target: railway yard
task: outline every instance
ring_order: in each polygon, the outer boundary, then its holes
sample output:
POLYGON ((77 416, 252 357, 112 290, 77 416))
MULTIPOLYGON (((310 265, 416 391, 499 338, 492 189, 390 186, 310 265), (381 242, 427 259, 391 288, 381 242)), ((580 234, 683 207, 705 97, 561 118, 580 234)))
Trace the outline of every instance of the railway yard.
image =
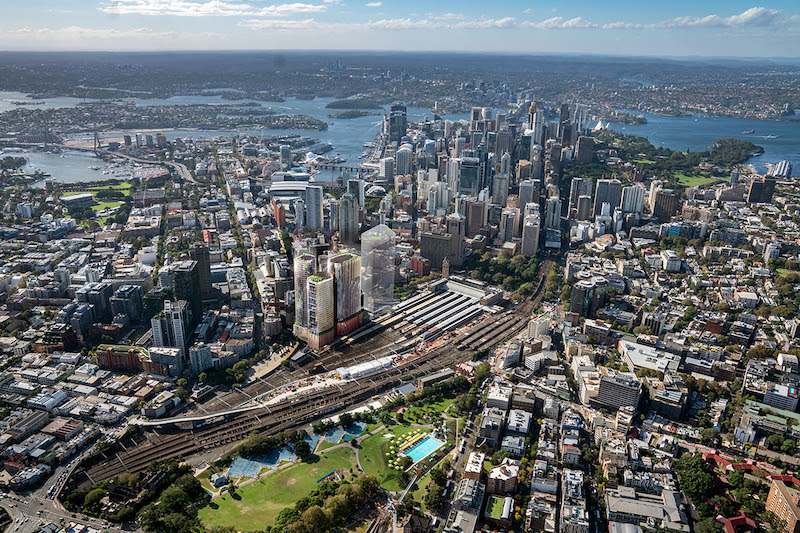
POLYGON ((468 359, 475 351, 494 347, 521 330, 540 301, 545 274, 550 268, 549 262, 543 262, 539 284, 532 297, 507 310, 490 313, 488 308, 477 306, 476 299, 449 292, 424 292, 401 303, 390 313, 367 324, 349 336, 343 338, 331 349, 313 357, 303 365, 292 369, 281 368, 239 390, 220 394, 189 412, 176 417, 152 421, 150 426, 121 440, 114 446, 89 459, 76 469, 69 483, 73 488, 105 480, 124 472, 139 472, 155 461, 187 457, 232 445, 254 431, 273 433, 304 424, 351 407, 415 378, 468 359), (292 391, 305 381, 312 380, 315 369, 324 368, 327 374, 334 375, 337 369, 382 358, 391 357, 393 364, 357 379, 341 380, 332 385, 281 396, 280 400, 267 404, 255 400, 277 389, 292 391))

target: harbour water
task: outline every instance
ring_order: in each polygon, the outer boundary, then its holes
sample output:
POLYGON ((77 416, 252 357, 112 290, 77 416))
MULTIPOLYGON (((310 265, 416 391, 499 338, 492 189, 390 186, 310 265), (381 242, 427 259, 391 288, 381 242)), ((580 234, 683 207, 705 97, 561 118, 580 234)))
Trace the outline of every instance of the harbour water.
POLYGON ((647 124, 633 125, 611 124, 611 130, 623 133, 647 137, 653 145, 681 151, 702 151, 710 148, 713 143, 722 138, 736 138, 749 141, 764 148, 765 152, 762 156, 751 158, 749 162, 761 173, 766 171, 765 163, 774 163, 784 160, 790 161, 797 168, 800 163, 800 122, 773 121, 700 115, 674 117, 635 111, 627 111, 634 114, 641 114, 648 120, 647 124))
MULTIPOLYGON (((800 123, 792 122, 756 120, 702 115, 674 117, 629 111, 646 116, 648 123, 641 125, 610 124, 613 131, 647 137, 654 145, 684 151, 688 149, 694 151, 707 150, 717 139, 729 137, 748 140, 765 148, 764 154, 749 161, 759 172, 766 172, 765 164, 788 160, 796 166, 800 165, 800 123)), ((366 110, 377 114, 349 119, 339 119, 327 117, 344 110, 325 108, 332 98, 317 98, 310 101, 291 98, 283 102, 257 102, 263 110, 270 110, 280 114, 304 114, 329 122, 328 130, 319 132, 304 130, 241 129, 235 133, 260 137, 283 135, 301 135, 316 138, 335 147, 327 155, 345 157, 350 165, 360 162, 359 156, 364 150, 364 142, 373 142, 380 127, 382 116, 386 109, 366 110)), ((49 154, 29 151, 26 156, 31 161, 25 170, 50 173, 55 180, 65 182, 88 181, 109 178, 100 171, 90 168, 102 163, 90 155, 78 152, 67 152, 63 154, 49 154)), ((139 106, 192 104, 239 105, 255 101, 252 100, 226 100, 218 95, 175 96, 164 100, 134 98, 130 100, 139 106)), ((228 131, 173 130, 164 132, 168 139, 183 138, 212 138, 233 133, 228 131)), ((34 101, 22 93, 0 92, 0 112, 25 106, 15 106, 12 101, 34 101)), ((42 104, 29 107, 36 108, 52 108, 76 106, 81 101, 76 98, 60 97, 41 100, 42 104)), ((408 111, 409 121, 417 121, 433 115, 429 109, 410 107, 408 111)), ((469 118, 467 114, 447 114, 444 118, 456 121, 469 118)), ((119 134, 106 134, 105 137, 119 137, 119 134)), ((253 114, 258 115, 258 107, 253 106, 253 114)), ((89 135, 75 136, 88 139, 89 135)))

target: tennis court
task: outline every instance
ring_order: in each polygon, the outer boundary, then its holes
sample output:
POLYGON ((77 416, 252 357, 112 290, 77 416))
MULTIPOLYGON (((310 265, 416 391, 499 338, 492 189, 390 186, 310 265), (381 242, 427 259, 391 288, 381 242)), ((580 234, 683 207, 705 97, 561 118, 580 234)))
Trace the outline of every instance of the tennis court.
POLYGON ((231 478, 244 476, 255 477, 262 468, 262 464, 260 461, 248 459, 241 457, 237 457, 232 464, 227 473, 227 477, 231 478))
POLYGON ((341 442, 342 440, 349 441, 361 435, 366 427, 366 423, 362 422, 353 422, 346 430, 337 426, 330 429, 324 437, 325 441, 337 444, 341 442))

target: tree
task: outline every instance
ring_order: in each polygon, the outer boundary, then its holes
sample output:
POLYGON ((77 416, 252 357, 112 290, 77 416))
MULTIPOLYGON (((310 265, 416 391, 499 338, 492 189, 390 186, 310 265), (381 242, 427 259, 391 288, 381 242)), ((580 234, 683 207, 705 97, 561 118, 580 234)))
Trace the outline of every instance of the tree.
POLYGON ((437 485, 433 485, 428 487, 428 491, 424 498, 424 502, 427 508, 432 510, 437 509, 442 505, 443 501, 443 488, 437 485))
POLYGON ((716 429, 712 428, 706 428, 701 431, 701 442, 705 445, 709 446, 713 446, 717 445, 720 441, 720 434, 716 429))
POLYGON ((294 450, 296 455, 302 459, 307 456, 311 453, 311 448, 308 442, 302 440, 294 443, 294 450))
POLYGON ((349 413, 344 413, 339 416, 339 424, 343 429, 347 429, 352 425, 353 421, 353 415, 349 413))
POLYGON ((86 511, 93 513, 98 513, 100 510, 100 505, 101 501, 106 494, 105 490, 101 488, 95 488, 88 492, 85 497, 83 506, 86 511))
POLYGON ((484 362, 475 367, 474 378, 476 384, 481 384, 489 377, 490 373, 490 366, 488 362, 484 362))
POLYGON ((446 475, 441 467, 437 467, 430 471, 431 480, 437 485, 442 486, 446 483, 446 475))
POLYGON ((724 529, 722 525, 714 518, 708 517, 710 518, 705 518, 696 523, 695 528, 695 533, 723 533, 724 529))

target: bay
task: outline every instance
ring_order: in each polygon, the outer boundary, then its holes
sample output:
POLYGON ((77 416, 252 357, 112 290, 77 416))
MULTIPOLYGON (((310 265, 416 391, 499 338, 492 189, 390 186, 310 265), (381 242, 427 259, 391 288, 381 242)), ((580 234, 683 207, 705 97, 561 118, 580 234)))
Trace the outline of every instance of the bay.
POLYGON ((640 125, 627 125, 612 123, 610 127, 612 131, 646 137, 654 146, 668 148, 679 151, 701 151, 710 149, 714 142, 723 138, 735 138, 749 141, 764 148, 764 155, 749 159, 748 163, 753 165, 759 173, 763 173, 767 171, 765 163, 776 163, 783 160, 789 160, 796 169, 800 161, 800 122, 758 120, 705 115, 697 115, 676 117, 626 110, 627 112, 644 116, 648 122, 640 125), (753 129, 754 133, 744 133, 753 129))

